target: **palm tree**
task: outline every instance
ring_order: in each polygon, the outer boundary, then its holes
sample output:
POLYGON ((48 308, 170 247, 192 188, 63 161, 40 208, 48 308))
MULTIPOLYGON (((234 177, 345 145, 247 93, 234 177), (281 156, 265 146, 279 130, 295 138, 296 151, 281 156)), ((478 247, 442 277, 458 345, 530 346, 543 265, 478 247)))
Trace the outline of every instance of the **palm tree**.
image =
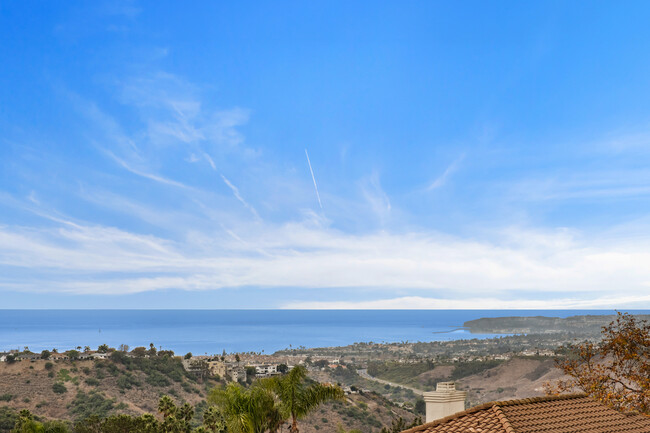
POLYGON ((326 401, 344 398, 344 394, 340 387, 327 385, 316 383, 307 386, 306 382, 307 372, 306 368, 302 366, 296 366, 287 374, 281 377, 276 377, 267 379, 262 382, 263 386, 273 391, 280 400, 280 412, 285 420, 291 418, 291 424, 289 428, 290 433, 299 433, 298 425, 297 421, 305 416, 314 409, 326 401))
POLYGON ((245 389, 239 384, 231 383, 224 389, 213 389, 207 401, 216 404, 224 418, 228 433, 252 433, 277 432, 283 421, 273 395, 270 390, 259 386, 253 386, 249 389, 245 389))
POLYGON ((186 422, 190 422, 192 419, 194 415, 194 410, 193 406, 188 403, 184 403, 179 409, 178 412, 179 418, 186 421, 186 422))
POLYGON ((163 414, 165 419, 171 416, 175 415, 177 409, 172 398, 167 395, 165 395, 160 398, 158 407, 158 411, 163 414))
POLYGON ((209 406, 203 414, 203 425, 213 433, 224 432, 225 430, 225 426, 223 416, 215 406, 209 406))

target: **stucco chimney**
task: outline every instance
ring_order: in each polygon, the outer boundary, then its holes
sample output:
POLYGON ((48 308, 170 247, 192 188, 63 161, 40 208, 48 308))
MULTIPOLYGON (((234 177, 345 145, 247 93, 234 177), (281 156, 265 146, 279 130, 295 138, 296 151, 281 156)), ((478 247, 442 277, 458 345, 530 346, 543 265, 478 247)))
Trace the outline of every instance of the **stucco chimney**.
POLYGON ((423 396, 426 403, 426 422, 434 421, 464 410, 465 408, 464 404, 467 392, 456 390, 454 382, 441 382, 436 384, 436 391, 432 392, 425 392, 423 396))

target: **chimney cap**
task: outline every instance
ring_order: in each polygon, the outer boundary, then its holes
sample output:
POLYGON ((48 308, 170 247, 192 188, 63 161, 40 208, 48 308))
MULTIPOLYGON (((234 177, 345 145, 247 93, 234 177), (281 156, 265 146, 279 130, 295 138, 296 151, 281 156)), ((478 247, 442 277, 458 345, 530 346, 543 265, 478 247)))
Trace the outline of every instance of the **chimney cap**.
POLYGON ((436 385, 436 391, 454 391, 456 390, 455 383, 456 382, 438 382, 436 385))

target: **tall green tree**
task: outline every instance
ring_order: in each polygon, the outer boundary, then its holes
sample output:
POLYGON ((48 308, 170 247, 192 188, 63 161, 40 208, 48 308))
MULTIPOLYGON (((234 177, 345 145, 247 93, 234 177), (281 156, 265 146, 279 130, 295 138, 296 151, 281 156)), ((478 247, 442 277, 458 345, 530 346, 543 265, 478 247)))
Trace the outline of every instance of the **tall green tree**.
POLYGON ((299 433, 298 420, 303 418, 320 405, 325 402, 331 400, 344 399, 344 394, 341 388, 337 386, 333 386, 317 383, 307 384, 307 371, 305 367, 301 366, 296 366, 284 376, 266 379, 262 381, 262 385, 276 394, 280 401, 280 412, 284 419, 291 419, 291 424, 289 428, 290 433, 299 433))
POLYGON ((269 389, 256 385, 247 389, 238 384, 232 383, 223 389, 214 388, 207 400, 218 407, 225 421, 228 433, 253 433, 276 432, 282 424, 283 420, 273 394, 269 389))
POLYGON ((172 416, 176 415, 177 408, 172 398, 167 395, 165 395, 160 398, 158 406, 158 411, 162 414, 165 419, 172 416))

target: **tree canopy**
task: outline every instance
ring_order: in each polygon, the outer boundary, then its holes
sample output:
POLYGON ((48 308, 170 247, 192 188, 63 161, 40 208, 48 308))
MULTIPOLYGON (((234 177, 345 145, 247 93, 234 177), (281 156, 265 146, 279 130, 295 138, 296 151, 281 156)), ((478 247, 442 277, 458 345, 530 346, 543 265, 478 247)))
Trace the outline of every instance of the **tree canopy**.
POLYGON ((579 390, 618 410, 625 411, 636 411, 650 416, 650 324, 645 320, 639 321, 632 315, 619 312, 617 318, 602 330, 602 340, 596 343, 587 341, 575 347, 573 352, 566 360, 559 360, 557 364, 570 378, 546 385, 547 392, 556 394, 571 391, 579 390))

